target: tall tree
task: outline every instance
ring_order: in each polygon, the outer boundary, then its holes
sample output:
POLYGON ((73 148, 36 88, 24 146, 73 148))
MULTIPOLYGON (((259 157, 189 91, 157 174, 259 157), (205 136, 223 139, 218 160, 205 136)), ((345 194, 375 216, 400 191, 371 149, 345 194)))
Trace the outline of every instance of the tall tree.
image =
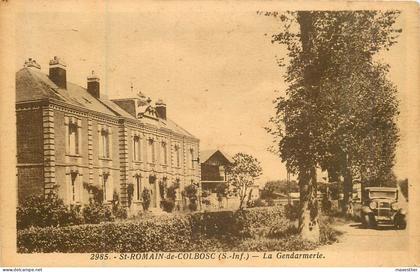
POLYGON ((386 78, 387 66, 375 63, 372 57, 383 48, 387 49, 395 43, 400 30, 393 28, 398 12, 392 11, 383 12, 369 11, 317 12, 299 11, 286 13, 267 12, 263 14, 281 19, 284 31, 273 36, 272 41, 287 45, 289 62, 287 69, 285 80, 289 85, 286 91, 286 97, 279 97, 276 101, 276 114, 271 120, 273 126, 269 131, 277 140, 279 154, 289 170, 298 176, 301 194, 301 212, 299 228, 303 237, 314 241, 319 234, 317 227, 316 178, 316 166, 328 171, 330 177, 344 176, 346 203, 351 202, 352 180, 355 170, 366 169, 368 158, 382 159, 389 170, 395 151, 396 132, 395 119, 396 112, 395 89, 386 78), (388 137, 382 141, 377 132, 386 129, 388 137), (374 124, 368 116, 380 116, 382 121, 374 124), (381 95, 379 101, 388 102, 381 106, 372 95, 381 95), (374 145, 377 156, 373 156, 368 150, 374 145), (373 104, 368 107, 367 102, 373 104))
POLYGON ((233 164, 227 168, 229 186, 233 193, 238 195, 240 200, 239 209, 243 208, 244 201, 246 197, 250 187, 254 184, 256 180, 262 173, 262 168, 259 161, 257 159, 250 155, 242 153, 237 153, 233 158, 233 164))
MULTIPOLYGON (((279 155, 286 164, 288 171, 298 176, 300 195, 299 231, 303 238, 309 240, 317 242, 320 235, 318 213, 316 171, 320 143, 321 125, 319 102, 320 96, 320 70, 316 67, 317 57, 315 39, 316 35, 314 24, 316 18, 312 12, 301 11, 303 12, 281 14, 279 17, 284 24, 284 31, 273 37, 273 42, 279 42, 287 46, 289 62, 285 79, 289 85, 286 91, 286 97, 279 97, 276 101, 276 114, 271 120, 274 126, 269 131, 277 139, 279 155), (296 34, 293 28, 296 23, 299 29, 296 34)), ((267 14, 276 16, 279 14, 267 14)))

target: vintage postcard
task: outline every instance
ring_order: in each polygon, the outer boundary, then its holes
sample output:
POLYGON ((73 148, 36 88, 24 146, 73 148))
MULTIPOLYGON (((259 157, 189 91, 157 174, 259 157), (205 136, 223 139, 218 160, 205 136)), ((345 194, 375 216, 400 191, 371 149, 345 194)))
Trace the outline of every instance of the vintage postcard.
POLYGON ((420 264, 419 198, 420 160, 419 7, 416 2, 298 1, 26 1, 2 0, 0 4, 0 52, 1 72, 0 197, 1 203, 0 266, 302 266, 369 266, 416 267, 420 264))

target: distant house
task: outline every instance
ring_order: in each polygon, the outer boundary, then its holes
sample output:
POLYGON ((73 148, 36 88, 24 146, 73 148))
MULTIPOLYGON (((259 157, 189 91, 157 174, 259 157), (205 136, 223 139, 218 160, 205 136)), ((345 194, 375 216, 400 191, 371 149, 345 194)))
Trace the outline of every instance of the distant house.
POLYGON ((226 171, 226 168, 234 162, 231 157, 219 150, 204 150, 200 151, 201 163, 201 185, 203 190, 208 190, 214 192, 217 186, 220 184, 227 183, 228 179, 226 171))

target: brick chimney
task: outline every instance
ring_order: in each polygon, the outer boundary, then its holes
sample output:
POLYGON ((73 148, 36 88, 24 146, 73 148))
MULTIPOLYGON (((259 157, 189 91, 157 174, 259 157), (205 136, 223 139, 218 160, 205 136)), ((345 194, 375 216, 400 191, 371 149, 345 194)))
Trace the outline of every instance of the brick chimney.
POLYGON ((66 74, 66 66, 64 62, 56 56, 54 56, 54 57, 49 63, 49 76, 50 80, 54 82, 59 88, 66 89, 67 85, 66 74))
POLYGON ((29 59, 25 61, 24 67, 27 68, 32 68, 41 69, 41 66, 36 62, 37 61, 31 58, 29 58, 29 59))
POLYGON ((96 98, 100 98, 100 78, 95 75, 93 69, 91 75, 87 77, 87 92, 96 98))
POLYGON ((160 118, 165 120, 167 119, 166 112, 166 104, 162 101, 164 100, 159 99, 155 104, 155 107, 158 114, 160 118))

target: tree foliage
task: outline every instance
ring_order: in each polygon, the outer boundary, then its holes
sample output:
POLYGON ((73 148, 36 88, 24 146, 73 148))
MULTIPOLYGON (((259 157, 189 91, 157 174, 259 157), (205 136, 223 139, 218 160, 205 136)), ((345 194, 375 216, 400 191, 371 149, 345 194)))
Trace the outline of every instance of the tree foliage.
MULTIPOLYGON (((388 50, 396 41, 401 30, 394 27, 399 11, 300 11, 285 13, 271 12, 261 13, 279 19, 283 28, 280 33, 273 35, 272 42, 286 45, 288 63, 284 78, 288 86, 285 96, 279 96, 275 102, 276 113, 271 120, 272 125, 268 130, 274 137, 277 151, 290 172, 298 175, 301 197, 300 231, 310 233, 317 222, 316 181, 316 167, 327 170, 330 177, 344 176, 347 192, 351 192, 352 178, 358 174, 365 180, 384 180, 392 174, 398 131, 395 120, 398 110, 395 87, 387 78, 389 66, 379 62, 373 57, 382 49, 388 50)), ((284 65, 284 59, 280 59, 279 64, 284 65)))
POLYGON ((242 153, 237 153, 233 158, 233 164, 227 168, 229 183, 231 189, 233 193, 238 195, 240 202, 239 209, 243 208, 244 201, 247 195, 248 189, 254 184, 257 179, 262 173, 262 168, 259 161, 257 159, 250 155, 242 153))
POLYGON ((277 180, 275 181, 268 181, 264 186, 261 193, 261 198, 265 199, 269 199, 278 198, 277 194, 280 193, 285 195, 289 192, 296 192, 299 190, 299 186, 295 180, 291 180, 289 184, 286 180, 277 180))

